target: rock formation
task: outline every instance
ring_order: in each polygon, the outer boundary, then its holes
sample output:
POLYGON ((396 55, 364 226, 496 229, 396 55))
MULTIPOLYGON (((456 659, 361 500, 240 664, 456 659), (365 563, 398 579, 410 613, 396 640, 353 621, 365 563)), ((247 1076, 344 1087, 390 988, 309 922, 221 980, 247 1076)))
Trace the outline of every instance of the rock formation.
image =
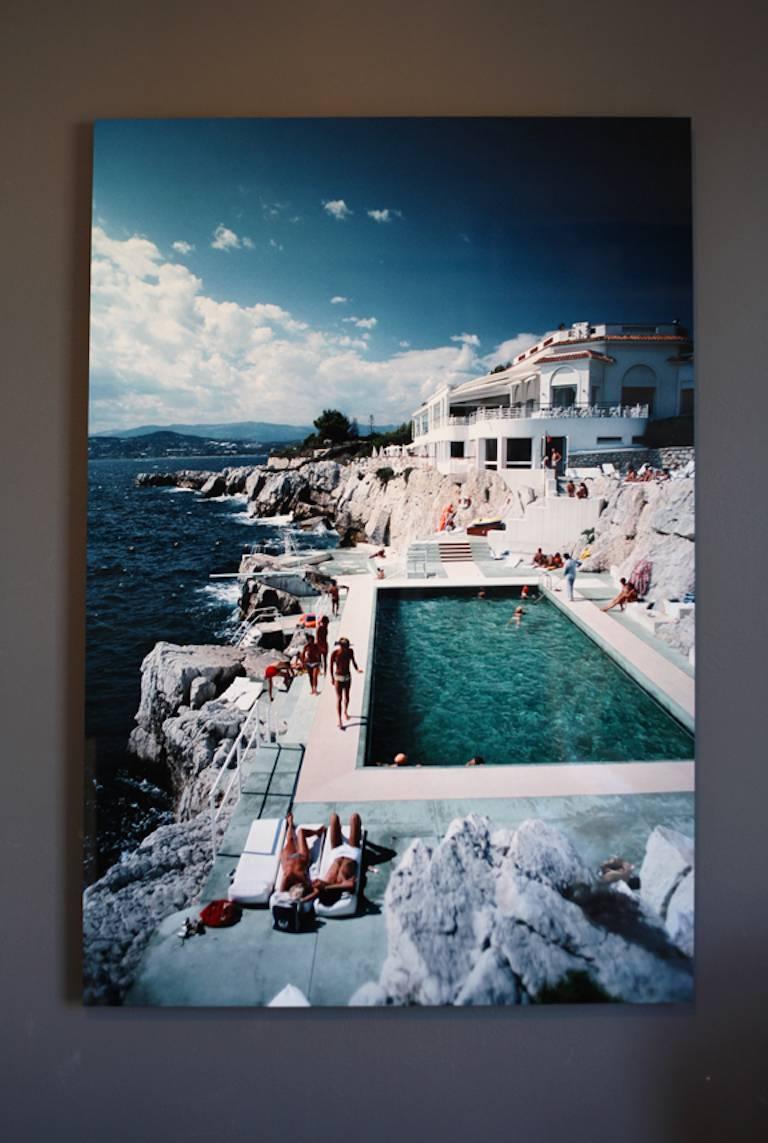
POLYGON ((646 895, 633 893, 623 881, 610 886, 599 884, 563 833, 540 820, 527 820, 516 831, 492 830, 488 819, 471 815, 453 822, 443 840, 432 850, 419 838, 412 843, 391 876, 384 899, 389 951, 378 980, 362 986, 350 1000, 350 1005, 463 1005, 602 1000, 651 1003, 689 1000, 692 994, 691 933, 692 917, 686 887, 693 872, 682 874, 681 859, 692 856, 692 844, 674 831, 654 831, 643 867, 649 883, 646 895), (657 910, 666 901, 666 916, 657 910))
POLYGON ((132 980, 149 938, 157 925, 165 916, 198 900, 211 868, 210 818, 201 815, 189 822, 160 827, 144 839, 139 848, 112 867, 101 879, 87 888, 83 896, 84 1001, 91 1004, 113 1004, 121 1002, 132 980))

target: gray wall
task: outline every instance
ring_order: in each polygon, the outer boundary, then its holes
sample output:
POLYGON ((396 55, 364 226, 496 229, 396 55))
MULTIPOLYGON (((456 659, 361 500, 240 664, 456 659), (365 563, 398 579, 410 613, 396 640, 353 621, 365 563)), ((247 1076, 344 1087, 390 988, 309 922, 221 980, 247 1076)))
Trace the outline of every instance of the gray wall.
POLYGON ((766 1138, 765 905, 765 598, 761 596, 766 534, 754 501, 764 485, 766 336, 764 311, 766 163, 765 7, 755 3, 660 2, 483 0, 293 3, 91 0, 3 4, 0 71, 2 150, 3 611, 2 964, 2 1115, 8 1140, 273 1139, 287 1130, 296 1139, 456 1139, 679 1141, 766 1138), (81 812, 89 183, 89 124, 95 117, 318 114, 642 114, 693 115, 696 219, 700 653, 698 999, 691 1008, 429 1012, 82 1011, 78 1003, 78 901, 81 812), (732 556, 748 537, 754 581, 732 556))

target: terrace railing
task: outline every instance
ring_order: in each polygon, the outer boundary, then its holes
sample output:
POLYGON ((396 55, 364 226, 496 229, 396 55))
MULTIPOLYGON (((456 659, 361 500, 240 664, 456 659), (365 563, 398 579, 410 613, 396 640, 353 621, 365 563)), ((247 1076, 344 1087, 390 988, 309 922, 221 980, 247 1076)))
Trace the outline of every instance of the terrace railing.
POLYGON ((218 843, 218 823, 236 787, 238 800, 242 793, 243 763, 248 756, 252 757, 264 746, 273 744, 277 737, 274 726, 273 707, 266 691, 259 698, 249 712, 210 790, 208 799, 210 815, 212 855, 215 860, 218 843))
POLYGON ((259 609, 245 620, 241 622, 235 631, 232 638, 232 644, 237 647, 241 647, 247 640, 250 635, 256 631, 261 623, 272 622, 276 621, 279 617, 279 613, 276 607, 272 606, 259 609))
POLYGON ((447 420, 448 425, 453 426, 469 425, 487 421, 550 418, 648 418, 649 409, 647 405, 576 404, 564 406, 538 403, 532 406, 505 406, 481 408, 465 416, 451 415, 447 420))

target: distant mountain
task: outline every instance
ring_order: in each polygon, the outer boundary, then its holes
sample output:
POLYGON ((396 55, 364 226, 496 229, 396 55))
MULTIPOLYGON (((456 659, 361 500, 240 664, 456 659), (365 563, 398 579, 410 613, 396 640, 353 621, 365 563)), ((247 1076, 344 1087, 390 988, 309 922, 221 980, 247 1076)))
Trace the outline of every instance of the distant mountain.
POLYGON ((266 457, 268 450, 262 443, 252 440, 221 440, 166 430, 160 430, 130 437, 102 436, 89 437, 88 452, 89 459, 155 458, 164 457, 237 456, 253 455, 266 457))
POLYGON ((313 431, 312 427, 262 422, 249 421, 226 424, 209 424, 187 425, 182 424, 160 425, 147 425, 129 429, 113 429, 94 434, 91 439, 99 439, 119 437, 124 440, 166 432, 221 441, 243 441, 266 443, 294 441, 302 440, 313 431))

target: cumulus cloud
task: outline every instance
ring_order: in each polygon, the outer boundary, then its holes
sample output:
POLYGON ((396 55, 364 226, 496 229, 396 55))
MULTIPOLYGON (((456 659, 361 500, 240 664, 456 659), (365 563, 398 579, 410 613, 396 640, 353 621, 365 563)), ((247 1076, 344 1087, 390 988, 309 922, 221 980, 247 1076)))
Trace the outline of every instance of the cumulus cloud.
POLYGON ((349 300, 346 296, 336 295, 330 299, 331 304, 336 305, 345 303, 349 300))
POLYGON ((464 332, 458 335, 451 335, 450 340, 453 342, 457 342, 476 347, 479 347, 480 343, 480 339, 478 335, 464 332))
POLYGON ((410 348, 411 343, 409 341, 405 340, 401 340, 400 342, 399 340, 399 347, 402 348, 410 348))
POLYGON ((377 318, 372 316, 363 318, 355 316, 342 318, 342 322, 354 324, 358 329, 367 329, 369 330, 375 328, 378 323, 377 318))
POLYGON ((270 247, 279 251, 282 251, 284 248, 282 244, 273 238, 269 239, 269 245, 270 247))
POLYGON ((254 249, 255 245, 253 241, 250 237, 245 236, 242 240, 243 246, 248 249, 254 249))
POLYGON ((323 201, 323 208, 328 214, 338 221, 342 221, 354 213, 347 205, 343 199, 323 201))
POLYGON ((508 361, 513 361, 517 355, 535 344, 540 338, 542 334, 530 333, 519 333, 512 338, 502 341, 489 353, 478 360, 490 369, 499 364, 504 364, 508 361))
POLYGON ((182 240, 172 242, 172 248, 177 252, 183 255, 187 255, 195 250, 195 245, 182 240))
POLYGON ((383 208, 381 209, 372 209, 367 211, 367 216, 377 223, 388 223, 395 217, 401 218, 403 213, 399 210, 390 208, 383 208))
POLYGON ((226 251, 239 248, 242 242, 236 233, 222 224, 218 224, 213 234, 213 239, 211 243, 212 248, 226 251))
POLYGON ((404 347, 386 359, 372 361, 365 335, 348 336, 312 327, 285 308, 261 297, 249 305, 207 297, 202 280, 185 265, 167 261, 155 244, 140 235, 115 241, 100 227, 93 228, 90 431, 129 427, 144 423, 257 420, 310 424, 321 407, 369 408, 379 421, 401 422, 437 385, 458 383, 478 374, 483 368, 472 345, 452 343, 423 351, 404 347))

